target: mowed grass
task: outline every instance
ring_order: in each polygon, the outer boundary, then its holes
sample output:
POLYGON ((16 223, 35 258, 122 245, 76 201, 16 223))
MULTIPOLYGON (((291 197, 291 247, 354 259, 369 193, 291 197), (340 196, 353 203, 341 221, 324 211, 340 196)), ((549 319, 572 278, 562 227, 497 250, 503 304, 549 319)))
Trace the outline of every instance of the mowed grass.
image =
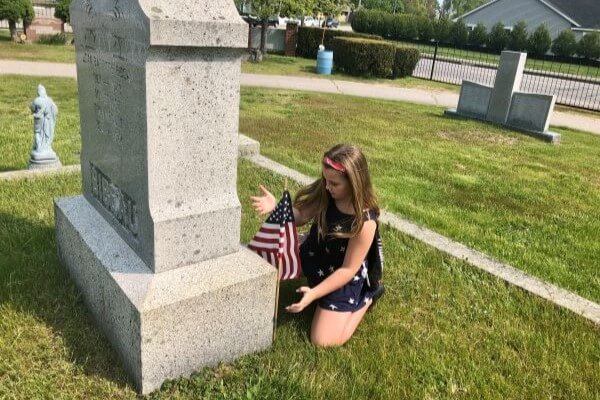
MULTIPOLYGON (((295 316, 281 310, 276 342, 270 350, 243 357, 236 362, 202 370, 190 377, 168 382, 148 398, 153 399, 379 399, 488 398, 527 399, 553 398, 596 399, 600 391, 600 331, 582 318, 519 290, 384 226, 382 232, 386 253, 386 295, 366 317, 351 341, 340 349, 318 349, 309 344, 308 332, 312 309, 295 316)), ((0 398, 40 399, 44 398, 133 399, 136 395, 118 357, 96 327, 84 305, 81 295, 59 262, 56 253, 52 199, 80 193, 80 175, 70 174, 41 178, 0 182, 0 372, 0 398)), ((238 171, 238 190, 242 205, 242 241, 247 242, 262 221, 252 213, 248 198, 262 182, 280 193, 284 179, 241 160, 238 171)), ((281 308, 298 296, 292 290, 302 282, 285 282, 282 289, 281 308)))
POLYGON ((6 29, 0 29, 0 59, 10 59, 40 62, 75 63, 75 47, 69 44, 65 45, 49 45, 33 43, 15 43, 10 40, 10 32, 6 29))
MULTIPOLYGON (((240 131, 260 141, 263 154, 311 176, 317 176, 320 157, 327 148, 338 142, 356 143, 364 149, 370 162, 373 177, 384 208, 417 222, 534 275, 577 293, 596 302, 600 302, 600 275, 597 261, 600 254, 600 154, 600 137, 566 130, 558 130, 564 135, 562 144, 555 146, 506 130, 477 122, 443 117, 443 109, 405 103, 289 91, 243 88, 240 112, 240 131)), ((30 99, 20 94, 38 84, 36 78, 16 77, 3 77, 12 90, 2 97, 1 107, 20 107, 21 116, 0 113, 0 132, 2 157, 0 163, 2 169, 17 169, 26 166, 31 144, 31 118, 27 109, 30 99), (22 124, 18 134, 5 134, 18 124, 22 124), (13 92, 19 100, 11 101, 13 92)), ((78 163, 80 142, 76 101, 76 83, 72 80, 46 78, 50 95, 71 105, 60 113, 55 147, 64 164, 78 163)))
POLYGON ((320 159, 325 150, 336 143, 347 142, 359 145, 367 155, 377 191, 385 208, 534 275, 577 293, 596 302, 600 301, 600 274, 598 267, 600 247, 600 136, 559 129, 563 136, 561 145, 553 145, 504 129, 473 121, 445 117, 441 108, 378 100, 288 91, 244 89, 241 106, 240 131, 261 142, 261 153, 310 176, 319 176, 320 159))
POLYGON ((22 169, 26 168, 30 156, 30 152, 33 142, 33 119, 30 107, 31 102, 37 97, 37 87, 40 83, 44 85, 48 94, 58 106, 59 111, 53 147, 64 165, 79 163, 80 141, 78 97, 76 80, 66 78, 55 78, 0 75, 0 172, 9 170, 22 169))

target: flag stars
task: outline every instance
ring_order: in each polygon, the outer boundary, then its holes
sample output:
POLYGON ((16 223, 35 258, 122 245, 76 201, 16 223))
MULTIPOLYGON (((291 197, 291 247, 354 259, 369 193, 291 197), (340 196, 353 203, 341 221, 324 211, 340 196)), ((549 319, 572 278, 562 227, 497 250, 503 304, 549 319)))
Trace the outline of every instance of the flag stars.
POLYGON ((336 232, 340 232, 342 230, 342 226, 341 225, 337 225, 334 227, 334 231, 336 232))
POLYGON ((320 277, 323 277, 324 275, 324 271, 321 269, 320 268, 317 272, 320 277))
POLYGON ((331 310, 335 310, 339 308, 333 304, 330 304, 329 307, 331 310))
POLYGON ((360 277, 358 276, 354 276, 353 281, 355 281, 355 282, 360 280, 360 277))
POLYGON ((352 298, 351 298, 348 300, 349 304, 353 305, 355 304, 355 300, 352 298))
POLYGON ((308 254, 310 257, 314 257, 315 253, 311 251, 309 251, 308 254))
POLYGON ((345 252, 346 248, 347 247, 343 246, 340 248, 340 252, 345 252))
POLYGON ((333 273, 335 269, 334 266, 329 266, 329 272, 333 273))

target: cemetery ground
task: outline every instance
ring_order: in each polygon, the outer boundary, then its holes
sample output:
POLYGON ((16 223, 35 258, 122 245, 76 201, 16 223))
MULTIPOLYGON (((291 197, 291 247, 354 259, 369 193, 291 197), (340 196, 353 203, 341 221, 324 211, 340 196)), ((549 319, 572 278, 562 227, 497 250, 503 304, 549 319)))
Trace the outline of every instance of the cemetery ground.
MULTIPOLYGON (((150 395, 149 399, 326 399, 349 398, 389 399, 408 398, 562 398, 595 399, 600 392, 600 353, 598 328, 574 314, 520 290, 387 227, 383 227, 382 234, 386 250, 386 295, 368 314, 351 341, 341 348, 319 349, 310 345, 308 337, 311 310, 298 315, 285 314, 282 307, 297 299, 293 290, 299 282, 283 283, 277 339, 271 349, 164 384, 162 389, 150 395)), ((57 175, 0 182, 0 392, 0 398, 95 398, 132 399, 137 397, 115 353, 92 321, 77 289, 58 260, 55 241, 52 198, 76 195, 81 191, 79 174, 57 175)), ((238 190, 242 205, 242 242, 248 242, 263 220, 256 216, 247 200, 261 182, 276 191, 283 187, 283 179, 242 159, 238 168, 238 190)), ((250 98, 267 94, 254 91, 250 98)), ((374 174, 380 173, 380 167, 374 166, 374 174)))
MULTIPOLYGON (((310 176, 318 176, 319 157, 325 149, 338 142, 350 142, 360 145, 367 153, 377 188, 385 208, 540 278, 600 303, 600 277, 597 271, 597 256, 600 252, 600 179, 600 136, 555 128, 564 137, 561 145, 555 146, 506 130, 477 122, 444 117, 442 108, 344 96, 287 91, 242 88, 240 131, 259 141, 264 155, 310 176)), ((5 76, 0 78, 6 91, 0 92, 0 145, 5 150, 0 161, 0 172, 26 168, 31 140, 30 113, 28 109, 33 90, 40 81, 37 77, 5 76)), ((79 163, 80 145, 76 82, 71 79, 43 78, 49 93, 60 108, 54 148, 64 165, 79 163)))

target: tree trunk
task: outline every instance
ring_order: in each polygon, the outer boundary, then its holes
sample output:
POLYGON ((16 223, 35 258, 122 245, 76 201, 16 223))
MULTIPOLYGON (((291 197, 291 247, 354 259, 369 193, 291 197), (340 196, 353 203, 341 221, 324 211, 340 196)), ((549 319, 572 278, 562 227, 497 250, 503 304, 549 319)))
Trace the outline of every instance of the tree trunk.
POLYGON ((9 28, 11 39, 16 42, 18 40, 17 35, 16 21, 13 20, 9 20, 9 28))
POLYGON ((260 50, 263 56, 263 58, 266 53, 267 32, 268 28, 268 17, 261 19, 261 35, 260 50))

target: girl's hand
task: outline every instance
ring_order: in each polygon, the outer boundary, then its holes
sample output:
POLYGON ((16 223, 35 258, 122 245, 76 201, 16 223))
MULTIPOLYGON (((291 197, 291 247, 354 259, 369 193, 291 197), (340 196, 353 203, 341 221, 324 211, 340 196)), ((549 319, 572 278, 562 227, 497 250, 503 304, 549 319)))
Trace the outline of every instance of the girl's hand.
POLYGON ((298 313, 305 309, 309 305, 315 300, 314 296, 314 292, 310 288, 306 286, 302 286, 295 291, 303 294, 302 299, 298 302, 286 307, 286 311, 293 313, 298 313))
POLYGON ((275 208, 277 204, 276 198, 262 185, 260 185, 260 189, 262 193, 262 196, 252 196, 250 197, 253 203, 253 206, 256 212, 260 215, 266 214, 272 212, 275 208))

